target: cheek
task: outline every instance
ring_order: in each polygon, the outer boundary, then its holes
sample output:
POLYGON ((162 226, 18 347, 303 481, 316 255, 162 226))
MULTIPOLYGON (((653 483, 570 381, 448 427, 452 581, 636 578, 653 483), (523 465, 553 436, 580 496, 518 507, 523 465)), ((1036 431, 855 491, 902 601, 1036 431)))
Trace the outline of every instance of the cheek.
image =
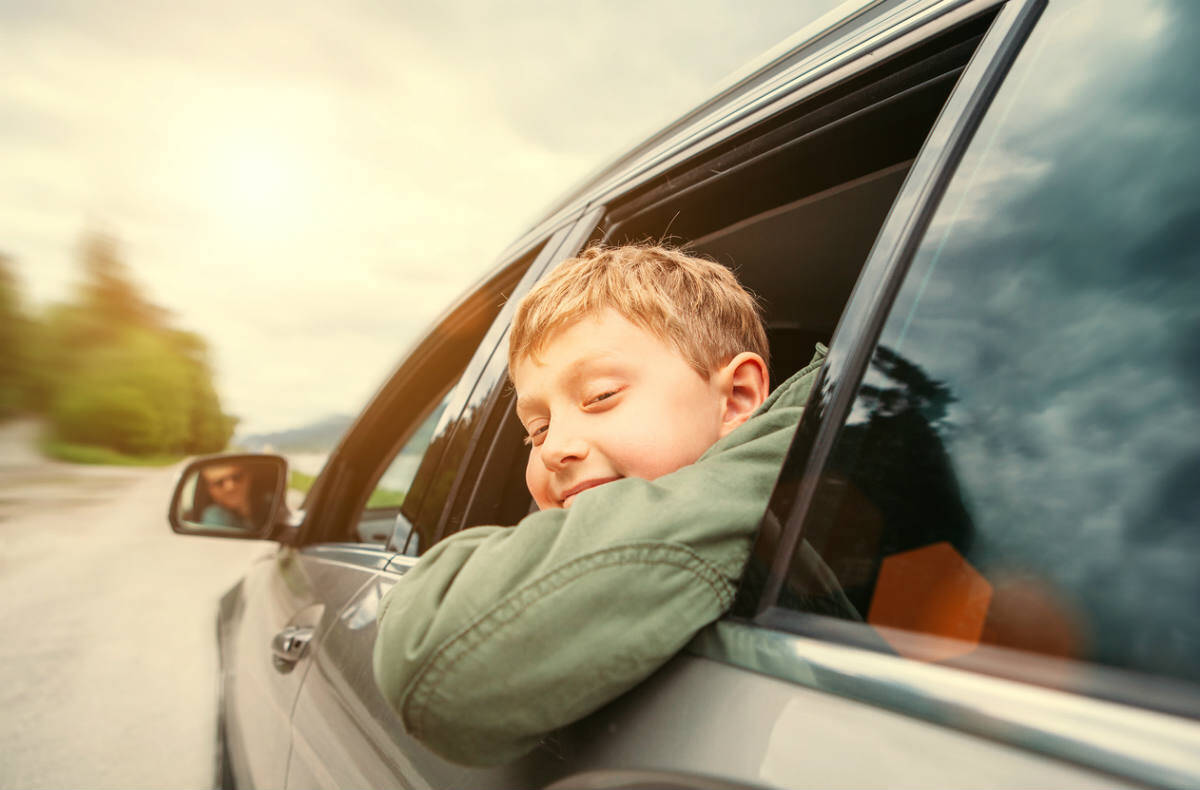
POLYGON ((615 431, 608 438, 605 449, 610 460, 622 475, 652 480, 675 471, 696 461, 715 440, 715 432, 711 427, 688 420, 671 419, 666 415, 658 415, 656 420, 646 423, 659 426, 657 430, 648 431, 644 429, 615 431))
POLYGON ((720 421, 719 399, 710 393, 698 382, 688 378, 673 389, 676 397, 666 394, 647 406, 635 421, 639 426, 651 425, 657 428, 651 431, 625 430, 628 463, 636 470, 634 476, 651 479, 673 472, 696 461, 719 437, 720 421))
POLYGON ((550 499, 549 486, 550 476, 548 471, 537 456, 537 449, 531 449, 527 463, 525 476, 527 487, 539 508, 543 510, 552 507, 556 506, 550 499))

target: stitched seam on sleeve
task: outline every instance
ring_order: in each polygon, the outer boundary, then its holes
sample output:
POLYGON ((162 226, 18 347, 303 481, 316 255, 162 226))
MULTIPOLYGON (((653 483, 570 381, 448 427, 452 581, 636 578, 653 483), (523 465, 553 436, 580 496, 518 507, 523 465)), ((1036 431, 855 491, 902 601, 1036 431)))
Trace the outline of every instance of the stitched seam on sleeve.
POLYGON ((534 604, 590 573, 623 565, 669 565, 690 572, 711 589, 722 612, 732 604, 733 586, 715 565, 703 559, 688 547, 678 544, 656 543, 627 543, 594 552, 572 560, 505 597, 462 631, 444 642, 411 684, 407 704, 410 733, 419 734, 431 700, 459 660, 467 656, 488 638, 494 636, 534 604))

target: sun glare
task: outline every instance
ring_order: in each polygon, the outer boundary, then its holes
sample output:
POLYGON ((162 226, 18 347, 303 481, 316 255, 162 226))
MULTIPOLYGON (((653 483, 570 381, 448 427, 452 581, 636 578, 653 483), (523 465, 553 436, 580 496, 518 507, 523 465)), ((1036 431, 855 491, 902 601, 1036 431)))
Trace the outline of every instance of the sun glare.
POLYGON ((286 103, 264 104, 262 96, 248 94, 196 102, 177 116, 173 158, 184 166, 184 181, 179 184, 218 228, 246 243, 274 243, 304 222, 318 196, 313 172, 320 167, 318 139, 313 139, 307 113, 286 103))
POLYGON ((260 212, 269 211, 271 206, 286 200, 289 186, 289 176, 288 165, 275 152, 260 150, 248 149, 234 152, 229 164, 229 182, 234 200, 248 209, 255 209, 260 212))
POLYGON ((213 185, 216 198, 224 209, 221 213, 233 230, 259 239, 272 238, 295 223, 311 198, 305 176, 303 159, 283 143, 274 144, 254 135, 230 136, 213 154, 214 164, 212 176, 217 182, 213 185))

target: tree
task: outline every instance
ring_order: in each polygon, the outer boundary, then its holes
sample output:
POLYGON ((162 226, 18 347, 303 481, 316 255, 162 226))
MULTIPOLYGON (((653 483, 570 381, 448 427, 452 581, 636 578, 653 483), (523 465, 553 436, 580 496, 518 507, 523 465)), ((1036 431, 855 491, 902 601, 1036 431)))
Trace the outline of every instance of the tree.
POLYGON ((107 328, 133 326, 151 329, 163 329, 169 317, 167 312, 144 298, 132 280, 128 269, 120 258, 118 245, 112 237, 97 232, 84 236, 81 259, 84 278, 81 288, 80 306, 96 317, 100 326, 107 328))
POLYGON ((11 269, 11 258, 0 253, 0 419, 9 416, 27 406, 28 396, 27 380, 31 372, 30 343, 32 332, 32 323, 24 313, 17 281, 11 269))
POLYGON ((199 335, 169 327, 169 313, 146 299, 133 281, 112 238, 91 233, 81 247, 81 266, 84 277, 75 302, 56 306, 47 312, 43 333, 46 373, 35 380, 33 388, 45 397, 52 426, 60 440, 99 446, 137 455, 215 452, 224 448, 232 434, 235 420, 223 413, 213 380, 207 344, 199 335))

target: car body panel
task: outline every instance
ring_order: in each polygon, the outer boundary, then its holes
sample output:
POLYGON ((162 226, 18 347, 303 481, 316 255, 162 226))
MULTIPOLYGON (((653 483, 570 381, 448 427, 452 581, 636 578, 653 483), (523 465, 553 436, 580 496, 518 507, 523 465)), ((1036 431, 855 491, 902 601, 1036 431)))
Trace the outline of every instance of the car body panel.
POLYGON ((940 727, 872 704, 698 656, 693 653, 681 654, 636 690, 571 729, 567 748, 576 747, 571 766, 593 781, 615 768, 658 771, 678 777, 713 778, 732 785, 781 788, 864 787, 1130 787, 1137 786, 1096 772, 966 733, 955 727, 940 727))
MULTIPOLYGON (((1013 787, 1026 781, 1064 787, 1072 777, 1087 784, 1110 781, 1127 786, 1116 778, 1102 779, 1098 769, 1140 784, 1180 788, 1194 787, 1200 780, 1200 727, 1185 719, 1058 690, 874 652, 804 636, 727 620, 702 631, 688 648, 689 653, 902 714, 1014 747, 1092 768, 1083 772, 1037 760, 1027 765, 1034 773, 1019 772, 984 784, 1013 787), (1037 773, 1054 770, 1063 773, 1037 780, 1037 773)), ((1026 655, 995 648, 993 661, 1006 665, 1016 678, 1030 661, 1026 655)), ((964 786, 972 780, 965 776, 947 782, 964 786)), ((1068 665, 1058 667, 1063 676, 1072 670, 1068 665)), ((1005 757, 1004 764, 1017 763, 1005 757)))
POLYGON ((235 590, 236 599, 224 608, 231 620, 224 624, 226 664, 223 713, 238 782, 247 786, 284 787, 291 748, 292 713, 311 660, 312 651, 346 600, 392 557, 392 552, 372 552, 350 547, 312 547, 302 550, 283 546, 257 563, 235 590), (276 662, 271 641, 288 627, 312 629, 312 642, 296 662, 276 662))
POLYGON ((224 713, 236 777, 239 783, 251 786, 282 786, 290 742, 291 709, 303 678, 303 671, 282 674, 273 667, 269 640, 291 623, 297 615, 317 604, 312 588, 294 562, 295 551, 282 546, 279 551, 254 564, 238 588, 237 619, 225 627, 227 650, 224 713))
POLYGON ((313 658, 314 663, 297 703, 293 720, 295 740, 288 771, 287 788, 382 787, 399 785, 410 787, 532 787, 546 785, 560 760, 550 752, 541 750, 513 764, 494 769, 467 768, 443 760, 405 732, 397 713, 385 701, 376 686, 370 660, 376 632, 375 618, 381 598, 399 578, 399 573, 378 573, 350 599, 324 633, 313 658))

